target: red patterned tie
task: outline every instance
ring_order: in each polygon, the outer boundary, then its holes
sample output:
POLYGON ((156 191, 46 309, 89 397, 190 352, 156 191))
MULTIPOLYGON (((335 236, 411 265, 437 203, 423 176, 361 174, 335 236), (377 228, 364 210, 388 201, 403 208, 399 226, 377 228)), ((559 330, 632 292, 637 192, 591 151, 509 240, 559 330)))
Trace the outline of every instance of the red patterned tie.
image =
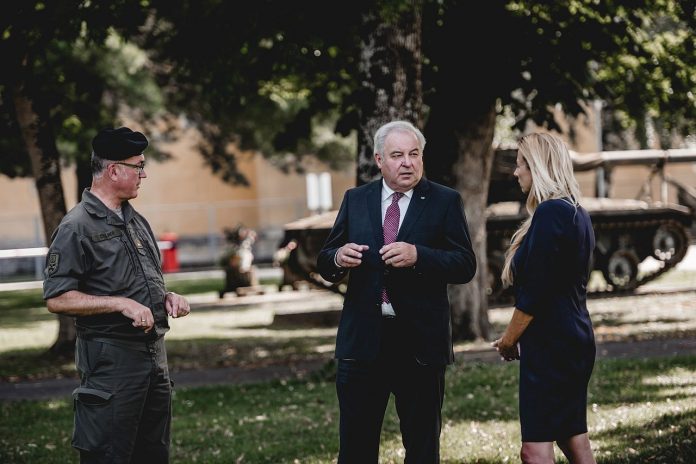
MULTIPOLYGON (((400 211, 398 202, 404 194, 399 192, 394 192, 392 195, 392 202, 387 208, 383 225, 383 229, 384 245, 394 242, 397 236, 399 227, 400 217, 400 211)), ((382 303, 390 303, 386 288, 383 287, 382 292, 382 303)))

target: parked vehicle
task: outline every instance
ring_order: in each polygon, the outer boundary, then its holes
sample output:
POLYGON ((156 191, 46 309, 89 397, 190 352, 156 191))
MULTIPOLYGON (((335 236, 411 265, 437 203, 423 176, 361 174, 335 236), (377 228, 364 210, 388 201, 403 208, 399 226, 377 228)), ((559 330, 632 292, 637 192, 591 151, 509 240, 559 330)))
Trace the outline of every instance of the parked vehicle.
MULTIPOLYGON (((616 166, 633 165, 651 166, 652 170, 635 199, 617 199, 598 197, 585 197, 581 202, 591 216, 596 238, 593 269, 601 271, 607 285, 600 291, 609 292, 629 291, 657 278, 677 265, 684 257, 691 241, 691 230, 696 223, 696 190, 664 174, 664 168, 669 163, 696 163, 696 149, 678 150, 638 150, 603 152, 583 155, 572 153, 576 172, 601 169, 610 170, 616 166), (652 271, 640 273, 639 264, 650 256, 657 262, 652 271), (678 203, 667 202, 667 188, 676 188, 678 203), (656 176, 660 181, 660 195, 654 195, 651 187, 656 176)), ((504 256, 512 235, 526 215, 523 196, 513 175, 517 150, 497 150, 495 156, 488 201, 486 229, 490 303, 502 303, 510 301, 510 293, 502 288, 500 277, 504 256)), ((283 266, 290 280, 303 279, 311 283, 340 292, 345 291, 345 282, 333 284, 323 281, 316 271, 316 258, 334 222, 337 210, 286 223, 284 243, 294 241, 297 245, 283 266)))

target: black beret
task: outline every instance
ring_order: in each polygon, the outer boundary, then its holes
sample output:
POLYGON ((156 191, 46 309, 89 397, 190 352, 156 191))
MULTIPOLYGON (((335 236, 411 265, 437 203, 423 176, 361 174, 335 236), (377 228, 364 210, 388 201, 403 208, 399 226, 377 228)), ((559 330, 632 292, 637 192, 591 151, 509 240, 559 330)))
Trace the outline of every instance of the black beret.
POLYGON ((94 154, 101 158, 118 161, 139 155, 147 148, 148 144, 147 138, 141 132, 135 132, 126 127, 121 127, 116 129, 110 128, 103 129, 92 139, 92 146, 94 154))

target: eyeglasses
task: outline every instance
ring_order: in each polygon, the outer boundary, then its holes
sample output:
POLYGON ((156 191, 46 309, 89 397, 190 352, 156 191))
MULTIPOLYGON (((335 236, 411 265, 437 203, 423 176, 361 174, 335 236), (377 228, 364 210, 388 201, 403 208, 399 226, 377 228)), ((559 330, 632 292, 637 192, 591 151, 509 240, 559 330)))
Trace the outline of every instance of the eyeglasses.
POLYGON ((129 167, 136 169, 138 175, 140 176, 144 172, 145 166, 145 162, 142 162, 138 164, 134 164, 123 162, 114 162, 113 164, 123 165, 129 167))

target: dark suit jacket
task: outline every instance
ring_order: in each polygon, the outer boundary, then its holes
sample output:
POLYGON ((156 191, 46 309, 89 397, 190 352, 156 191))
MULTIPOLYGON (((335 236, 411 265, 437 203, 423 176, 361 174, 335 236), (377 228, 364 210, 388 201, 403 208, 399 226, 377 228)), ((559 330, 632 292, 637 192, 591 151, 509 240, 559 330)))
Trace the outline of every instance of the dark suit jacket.
POLYGON ((446 284, 461 284, 472 280, 476 270, 476 262, 470 240, 461 197, 456 191, 423 178, 416 186, 396 240, 414 244, 417 249, 417 262, 413 268, 394 268, 384 265, 378 250, 383 246, 381 206, 382 179, 346 192, 332 230, 318 258, 318 269, 324 279, 335 282, 343 278, 350 271, 348 287, 338 331, 335 356, 340 359, 374 360, 379 352, 381 327, 381 288, 386 285, 398 321, 418 361, 424 364, 447 364, 453 361, 450 314, 446 284), (350 242, 370 246, 363 254, 361 266, 349 269, 340 268, 335 265, 334 256, 340 246, 350 242))

